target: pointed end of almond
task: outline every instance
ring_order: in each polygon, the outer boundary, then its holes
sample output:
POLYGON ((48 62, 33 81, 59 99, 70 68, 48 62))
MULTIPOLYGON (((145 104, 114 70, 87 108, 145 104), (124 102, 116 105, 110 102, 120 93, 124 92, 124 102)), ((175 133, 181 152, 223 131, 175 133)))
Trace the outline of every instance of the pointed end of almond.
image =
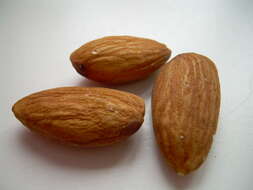
POLYGON ((185 173, 179 172, 177 172, 177 175, 180 176, 185 176, 185 173))

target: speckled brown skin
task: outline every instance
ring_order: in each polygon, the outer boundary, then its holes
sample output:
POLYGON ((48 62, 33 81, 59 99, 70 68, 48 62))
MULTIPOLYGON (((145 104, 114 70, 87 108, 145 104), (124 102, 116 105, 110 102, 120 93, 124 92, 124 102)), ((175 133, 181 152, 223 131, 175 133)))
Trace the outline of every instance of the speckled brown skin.
POLYGON ((15 103, 12 109, 17 119, 18 119, 27 127, 33 131, 50 138, 61 142, 65 144, 86 147, 92 147, 109 145, 123 140, 137 131, 143 123, 145 108, 143 99, 135 95, 125 92, 111 89, 90 87, 89 88, 77 87, 63 87, 42 91, 28 96, 15 103))
POLYGON ((152 103, 153 125, 157 141, 167 161, 175 170, 179 174, 184 175, 198 168, 206 158, 210 149, 214 135, 216 130, 220 106, 220 88, 218 74, 214 63, 206 57, 195 53, 185 53, 179 55, 174 58, 167 64, 163 66, 153 88, 152 103))
POLYGON ((95 81, 102 82, 110 84, 116 84, 127 83, 133 81, 142 79, 146 77, 163 65, 169 58, 171 54, 171 52, 165 45, 149 39, 133 37, 131 36, 111 36, 95 40, 85 44, 78 49, 73 52, 70 57, 72 64, 78 73, 90 79, 95 81))

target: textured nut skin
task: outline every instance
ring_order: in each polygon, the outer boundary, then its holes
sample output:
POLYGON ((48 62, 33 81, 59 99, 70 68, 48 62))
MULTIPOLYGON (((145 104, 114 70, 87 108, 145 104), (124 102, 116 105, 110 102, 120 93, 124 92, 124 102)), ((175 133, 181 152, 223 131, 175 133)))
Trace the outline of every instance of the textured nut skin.
POLYGON ((43 91, 27 96, 15 103, 12 109, 17 119, 18 119, 27 127, 33 131, 50 138, 61 142, 65 144, 74 145, 84 147, 92 147, 109 145, 125 139, 137 131, 143 123, 144 111, 145 113, 144 101, 140 97, 126 92, 103 88, 95 88, 91 87, 87 88, 79 87, 62 87, 43 91))
POLYGON ((110 84, 116 84, 125 83, 145 78, 160 67, 170 58, 171 52, 165 45, 149 39, 133 37, 129 36, 110 36, 95 40, 85 44, 78 49, 73 52, 70 57, 72 64, 78 73, 90 79, 95 81, 102 82, 110 84))
POLYGON ((210 149, 217 126, 220 104, 220 88, 218 74, 214 63, 206 57, 195 53, 186 53, 177 56, 174 58, 167 64, 163 66, 154 85, 152 97, 152 103, 153 125, 157 141, 161 150, 164 154, 167 161, 175 170, 179 174, 184 175, 198 168, 206 158, 210 149))

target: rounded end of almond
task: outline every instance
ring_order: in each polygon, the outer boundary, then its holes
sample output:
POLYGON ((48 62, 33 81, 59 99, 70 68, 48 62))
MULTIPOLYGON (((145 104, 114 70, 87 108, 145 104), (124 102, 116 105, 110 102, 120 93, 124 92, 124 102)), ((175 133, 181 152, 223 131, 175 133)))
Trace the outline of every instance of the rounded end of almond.
POLYGON ((69 58, 73 65, 75 58, 74 59, 75 56, 75 52, 72 52, 69 58))
POLYGON ((15 104, 14 104, 11 109, 14 114, 15 114, 15 104))

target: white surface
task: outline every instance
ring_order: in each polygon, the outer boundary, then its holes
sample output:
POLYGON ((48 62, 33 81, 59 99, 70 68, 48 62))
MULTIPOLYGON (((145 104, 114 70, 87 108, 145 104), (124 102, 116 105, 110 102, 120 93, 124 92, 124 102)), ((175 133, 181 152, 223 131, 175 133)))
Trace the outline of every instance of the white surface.
POLYGON ((53 189, 68 190, 117 190, 121 189, 128 190, 174 190, 188 189, 193 190, 253 190, 253 173, 252 169, 253 155, 253 55, 253 0, 207 0, 197 1, 175 0, 157 0, 153 1, 135 0, 114 0, 52 1, 48 0, 40 1, 7 1, 0 0, 0 80, 1 89, 0 98, 1 112, 0 127, 0 190, 49 190, 53 189), (67 148, 52 143, 33 135, 16 120, 11 111, 11 107, 14 102, 24 96, 40 90, 62 86, 100 86, 102 85, 84 79, 74 71, 69 60, 70 53, 84 43, 103 36, 124 34, 151 38, 167 44, 173 51, 173 56, 185 52, 195 52, 203 54, 209 57, 216 63, 220 76, 222 95, 221 111, 218 129, 209 157, 199 170, 186 177, 178 177, 164 162, 156 146, 151 123, 150 96, 154 75, 146 80, 116 88, 135 93, 145 98, 146 106, 145 122, 140 130, 126 142, 107 148, 84 150, 79 150, 67 148))

